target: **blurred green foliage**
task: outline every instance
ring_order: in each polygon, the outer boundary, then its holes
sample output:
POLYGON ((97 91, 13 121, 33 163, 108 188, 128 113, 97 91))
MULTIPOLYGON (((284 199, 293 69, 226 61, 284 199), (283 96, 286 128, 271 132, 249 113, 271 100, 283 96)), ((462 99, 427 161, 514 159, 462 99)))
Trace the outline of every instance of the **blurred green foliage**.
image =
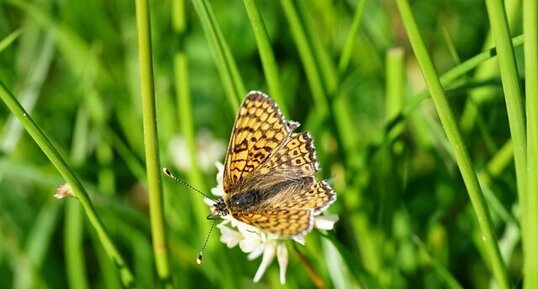
MULTIPOLYGON (((410 105, 426 90, 394 4, 390 1, 367 1, 346 68, 337 69, 359 1, 256 1, 265 24, 277 64, 287 118, 302 122, 302 129, 313 133, 322 170, 319 176, 330 180, 339 198, 329 211, 341 217, 328 239, 318 234, 307 235, 306 246, 298 246, 329 288, 489 288, 492 280, 469 198, 430 99, 410 105), (336 74, 336 85, 332 91, 326 81, 319 51, 314 56, 330 115, 320 119, 294 36, 281 3, 292 2, 308 32, 310 48, 319 42, 336 74), (395 100, 386 96, 390 84, 387 69, 392 56, 387 52, 396 47, 403 48, 403 59, 395 78, 403 81, 395 100)), ((145 174, 134 1, 33 1, 11 0, 0 2, 0 39, 5 40, 14 32, 15 39, 0 50, 0 77, 50 138, 85 184, 105 225, 133 271, 141 287, 153 288, 157 284, 153 262, 145 174)), ((90 288, 117 288, 119 284, 113 267, 75 199, 55 200, 51 196, 64 181, 4 105, 0 105, 0 282, 4 288, 63 288, 86 285, 90 288), (78 269, 66 260, 70 257, 79 265, 78 269)), ((180 34, 172 28, 173 7, 170 1, 150 1, 156 98, 162 163, 205 192, 216 185, 214 166, 193 165, 188 151, 184 146, 179 122, 181 109, 189 109, 197 138, 197 158, 209 163, 223 159, 223 148, 227 143, 236 111, 226 97, 210 45, 191 2, 185 3, 186 29, 180 34), (178 108, 175 89, 173 58, 179 50, 186 54, 192 107, 178 108), (201 183, 191 179, 189 170, 201 170, 201 183)), ((516 181, 510 151, 510 134, 498 72, 492 58, 477 69, 460 76, 446 87, 456 118, 467 117, 463 135, 488 200, 512 283, 520 284, 522 255, 518 233, 516 181), (476 114, 465 111, 478 105, 476 114)), ((238 248, 228 249, 213 232, 201 267, 194 262, 211 224, 201 217, 202 197, 165 178, 165 213, 168 229, 172 273, 177 288, 273 288, 279 285, 277 264, 273 264, 258 285, 251 282, 260 260, 249 261, 238 248)), ((410 4, 440 75, 492 46, 486 10, 482 1, 438 1, 416 0, 410 4)), ((254 35, 242 1, 209 1, 247 90, 268 91, 254 35)), ((315 285, 291 245, 286 288, 309 288, 315 285)), ((521 34, 519 1, 506 1, 513 36, 521 34)), ((521 57, 521 47, 516 47, 517 56, 521 57)))

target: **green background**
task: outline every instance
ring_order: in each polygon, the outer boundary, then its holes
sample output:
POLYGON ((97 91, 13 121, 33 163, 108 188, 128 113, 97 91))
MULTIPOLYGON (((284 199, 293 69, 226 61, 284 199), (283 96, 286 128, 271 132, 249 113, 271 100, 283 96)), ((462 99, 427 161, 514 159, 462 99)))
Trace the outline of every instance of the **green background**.
MULTIPOLYGON (((399 8, 394 1, 354 1, 306 0, 254 1, 268 31, 269 49, 259 48, 249 18, 243 1, 150 1, 152 59, 161 165, 170 168, 177 176, 207 194, 216 185, 214 161, 224 162, 224 153, 240 102, 248 90, 262 90, 273 97, 289 120, 301 121, 300 131, 312 132, 321 169, 319 178, 328 179, 339 197, 327 212, 340 215, 334 231, 324 234, 315 232, 306 236, 306 247, 288 242, 289 258, 286 288, 489 288, 495 280, 489 256, 465 184, 416 59, 399 8), (265 71, 259 53, 274 57, 273 73, 265 71), (218 29, 220 36, 212 39, 211 29, 218 29), (230 53, 224 59, 219 56, 222 51, 230 53), (209 19, 202 11, 212 11, 209 19)), ((136 13, 134 1, 8 1, 0 1, 0 78, 67 161, 70 169, 80 178, 110 236, 141 289, 160 286, 153 259, 145 153, 136 13)), ((417 0, 409 3, 428 52, 443 82, 443 87, 487 203, 505 266, 502 270, 514 288, 521 288, 524 255, 521 242, 521 204, 513 157, 513 145, 501 78, 508 73, 499 70, 491 29, 486 2, 465 0, 443 1, 417 0)), ((65 181, 6 106, 0 104, 0 282, 3 288, 121 288, 120 277, 76 197, 57 201, 52 195, 65 181)), ((245 253, 219 242, 220 231, 212 231, 201 266, 194 262, 212 224, 204 218, 209 212, 202 196, 163 176, 162 184, 169 264, 175 288, 276 288, 280 285, 276 260, 259 283, 251 283, 261 258, 249 262, 245 253)), ((505 1, 511 38, 522 34, 522 2, 505 1)), ((513 50, 519 69, 515 76, 517 86, 525 81, 522 41, 520 37, 513 50)))

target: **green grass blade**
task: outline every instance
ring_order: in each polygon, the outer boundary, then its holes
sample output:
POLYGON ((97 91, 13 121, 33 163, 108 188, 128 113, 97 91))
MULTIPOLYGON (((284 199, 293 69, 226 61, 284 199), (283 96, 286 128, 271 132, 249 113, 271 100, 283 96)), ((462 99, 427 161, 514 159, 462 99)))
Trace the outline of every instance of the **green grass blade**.
MULTIPOLYGON (((83 217, 83 211, 79 203, 69 200, 65 207, 65 227, 63 239, 64 239, 64 250, 66 266, 66 278, 68 283, 71 288, 81 288, 83 289, 90 288, 89 281, 89 276, 87 275, 86 258, 84 251, 84 239, 85 229, 83 217)), ((88 108, 86 105, 81 105, 78 109, 73 129, 73 134, 70 153, 70 160, 73 167, 78 168, 82 167, 87 160, 88 153, 89 117, 87 112, 88 108)), ((98 245, 98 240, 94 243, 98 245)))
POLYGON ((446 288, 455 289, 462 289, 463 287, 459 283, 455 277, 451 275, 449 271, 444 267, 442 263, 438 261, 432 256, 428 250, 427 246, 416 236, 414 236, 413 241, 420 251, 425 258, 425 262, 432 267, 434 272, 440 279, 444 281, 446 288))
POLYGON ((523 272, 524 280, 524 284, 523 288, 527 289, 538 288, 538 250, 538 157, 538 90, 536 86, 538 82, 538 5, 536 0, 525 0, 523 3, 523 25, 525 40, 524 48, 525 64, 525 76, 526 78, 525 87, 527 110, 527 193, 526 203, 520 200, 521 208, 526 207, 526 229, 523 247, 524 257, 524 267, 523 272))
POLYGON ((161 178, 161 168, 159 156, 159 146, 156 120, 157 118, 156 114, 154 88, 152 51, 151 38, 150 17, 147 0, 136 0, 136 13, 138 37, 139 60, 140 70, 141 92, 144 130, 144 141, 149 199, 151 226, 154 253, 157 272, 160 284, 165 288, 173 288, 173 282, 168 258, 169 254, 166 236, 166 228, 164 220, 163 202, 161 178))
MULTIPOLYGON (((404 101, 404 90, 405 58, 403 49, 399 48, 394 48, 387 51, 386 60, 387 65, 386 70, 386 98, 387 96, 386 103, 385 118, 387 122, 397 117, 401 112, 404 101)), ((403 124, 400 123, 391 130, 389 134, 389 140, 393 139, 399 135, 403 129, 403 124)))
POLYGON ((123 283, 126 287, 135 288, 137 287, 133 276, 126 264, 123 258, 113 243, 95 209, 92 204, 86 191, 79 180, 74 174, 65 161, 60 155, 49 140, 20 104, 0 80, 0 97, 7 106, 11 112, 17 116, 26 130, 67 182, 70 186, 75 196, 80 202, 90 222, 96 231, 103 246, 114 263, 118 265, 118 272, 123 283))
MULTIPOLYGON (((489 86, 482 86, 469 92, 470 93, 460 120, 462 132, 466 133, 469 132, 475 124, 477 114, 479 113, 478 108, 485 103, 491 102, 495 93, 495 89, 489 86)), ((474 71, 472 77, 474 82, 481 82, 488 79, 497 78, 499 72, 497 62, 490 61, 484 63, 474 71)), ((521 0, 511 0, 509 1, 504 1, 505 6, 508 16, 509 24, 512 28, 519 24, 521 11, 521 0)), ((483 48, 487 48, 493 45, 492 33, 490 32, 484 37, 483 44, 483 48)))
POLYGON ((256 41, 258 49, 269 91, 269 93, 274 100, 278 103, 281 110, 284 115, 288 115, 287 102, 285 102, 281 87, 281 82, 278 74, 278 70, 274 54, 272 50, 271 45, 266 28, 255 0, 244 0, 244 3, 250 22, 256 41))
POLYGON ((66 208, 65 216, 66 220, 64 239, 65 243, 64 250, 67 270, 66 275, 70 288, 78 288, 85 289, 90 288, 88 280, 84 251, 83 239, 84 231, 84 223, 82 218, 83 214, 80 204, 69 199, 66 208))
POLYGON ((22 32, 22 29, 17 29, 2 39, 0 41, 0 52, 1 52, 8 47, 16 40, 18 39, 22 32))
POLYGON ((504 263, 501 257, 495 234, 493 230, 493 225, 486 202, 480 188, 476 174, 472 166, 470 158, 443 90, 437 73, 430 58, 415 21, 408 2, 404 0, 397 0, 397 5, 410 41, 420 66, 447 137, 452 147, 453 153, 467 188, 480 229, 483 243, 488 253, 490 263, 499 288, 504 289, 510 288, 507 271, 504 263))
MULTIPOLYGON (((56 39, 53 32, 48 32, 45 37, 45 39, 39 47, 39 54, 33 66, 33 68, 23 83, 20 92, 20 99, 30 113, 31 112, 40 96, 40 92, 47 76, 53 59, 56 39)), ((4 127, 4 129, 1 146, 5 151, 10 151, 17 147, 18 144, 23 131, 22 127, 14 115, 10 115, 4 127)))
MULTIPOLYGON (((506 15, 504 10, 503 1, 497 0, 486 0, 486 8, 487 8, 494 41, 497 48, 499 67, 508 115, 509 124, 513 146, 516 173, 518 197, 521 204, 526 204, 526 191, 527 173, 526 160, 527 148, 524 116, 521 91, 519 79, 514 52, 510 39, 510 33, 506 15)), ((522 236, 525 241, 526 229, 526 207, 521 205, 522 213, 522 236)))
MULTIPOLYGON (((189 183, 200 190, 206 192, 207 188, 206 184, 199 166, 199 155, 196 137, 194 118, 193 114, 192 95, 190 89, 189 64, 188 57, 184 49, 185 45, 181 45, 174 55, 174 75, 175 93, 177 105, 177 113, 179 120, 181 132, 187 146, 188 155, 191 165, 187 173, 189 183)), ((175 8, 171 13, 174 20, 173 27, 179 38, 184 42, 186 33, 184 24, 186 21, 184 13, 185 8, 178 8, 186 5, 185 1, 173 1, 175 8)), ((208 209, 198 196, 193 196, 191 199, 191 206, 194 211, 198 228, 205 228, 207 224, 206 219, 208 209)))
POLYGON ((352 23, 347 34, 344 46, 338 62, 338 69, 340 76, 347 69, 350 61, 354 46, 356 37, 359 29, 365 6, 366 6, 367 0, 361 0, 358 5, 355 11, 353 18, 352 23))
POLYGON ((326 97, 333 97, 338 87, 338 81, 337 69, 336 69, 332 59, 317 33, 318 29, 315 28, 315 23, 318 19, 314 19, 309 11, 310 1, 300 0, 294 0, 296 4, 296 10, 300 20, 302 20, 302 29, 313 53, 315 63, 317 64, 317 71, 321 77, 321 79, 325 88, 326 97))
POLYGON ((239 105, 239 100, 245 95, 246 91, 235 62, 232 56, 229 48, 224 38, 217 22, 210 4, 205 0, 191 0, 199 17, 206 36, 210 44, 216 62, 216 66, 218 70, 231 106, 234 110, 237 110, 239 105))
POLYGON ((304 28, 299 17, 297 9, 291 0, 281 0, 281 4, 289 24, 293 38, 297 47, 306 75, 308 82, 314 101, 315 108, 318 114, 319 119, 324 119, 328 114, 328 105, 326 93, 323 84, 322 77, 315 61, 313 48, 309 42, 304 28))
MULTIPOLYGON (((444 73, 440 78, 441 84, 444 86, 449 86, 459 78, 463 76, 470 71, 476 68, 484 62, 492 58, 497 56, 497 48, 492 48, 488 50, 478 54, 472 57, 453 68, 444 73)), ((429 97, 429 91, 423 91, 414 96, 404 107, 403 111, 405 115, 415 109, 421 102, 429 97)), ((512 41, 512 45, 515 47, 522 45, 524 39, 522 34, 518 36, 513 38, 512 41)), ((473 121, 475 116, 473 114, 473 121)))

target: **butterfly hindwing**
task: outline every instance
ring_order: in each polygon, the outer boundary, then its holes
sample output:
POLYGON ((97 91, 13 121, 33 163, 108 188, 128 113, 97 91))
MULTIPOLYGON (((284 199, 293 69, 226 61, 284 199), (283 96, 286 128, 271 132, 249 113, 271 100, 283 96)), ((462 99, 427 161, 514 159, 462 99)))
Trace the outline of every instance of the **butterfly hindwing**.
POLYGON ((281 146, 269 157, 267 161, 260 165, 257 171, 260 175, 273 174, 285 179, 294 178, 299 178, 305 176, 313 176, 319 169, 312 138, 308 132, 304 132, 302 133, 292 133, 289 138, 285 140, 285 143, 281 146))
POLYGON ((310 219, 306 222, 306 217, 311 218, 318 214, 331 204, 335 200, 336 196, 330 187, 323 181, 318 181, 313 177, 304 177, 304 178, 285 181, 271 187, 265 191, 253 190, 241 193, 234 196, 231 200, 229 208, 233 217, 243 222, 278 235, 289 236, 300 234, 311 229, 312 223, 310 219))
POLYGON ((275 210, 261 210, 253 212, 237 212, 232 216, 238 220, 273 234, 290 237, 304 234, 313 228, 313 214, 312 210, 280 209, 275 210))
MULTIPOLYGON (((296 179, 288 180, 271 186, 265 189, 254 190, 248 191, 242 194, 255 194, 257 201, 249 204, 247 208, 240 209, 250 211, 265 210, 290 209, 313 209, 315 214, 320 212, 336 200, 336 194, 325 181, 317 181, 313 176, 296 179)), ((243 198, 247 199, 250 197, 246 196, 243 198)), ((233 212, 235 207, 231 206, 233 212)))
POLYGON ((274 209, 313 209, 315 213, 321 212, 333 202, 335 201, 336 197, 335 193, 325 181, 318 181, 311 177, 298 180, 297 179, 298 185, 289 186, 271 198, 267 199, 267 201, 260 204, 260 207, 266 207, 274 209))

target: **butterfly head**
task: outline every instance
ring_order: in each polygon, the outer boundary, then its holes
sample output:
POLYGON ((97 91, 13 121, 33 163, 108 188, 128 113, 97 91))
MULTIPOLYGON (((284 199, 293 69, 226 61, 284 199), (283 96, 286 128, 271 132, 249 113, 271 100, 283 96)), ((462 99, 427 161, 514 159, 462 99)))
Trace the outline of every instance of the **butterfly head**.
POLYGON ((229 214, 226 204, 223 198, 218 198, 220 199, 216 200, 211 209, 212 215, 212 216, 217 217, 221 217, 225 216, 229 214))

